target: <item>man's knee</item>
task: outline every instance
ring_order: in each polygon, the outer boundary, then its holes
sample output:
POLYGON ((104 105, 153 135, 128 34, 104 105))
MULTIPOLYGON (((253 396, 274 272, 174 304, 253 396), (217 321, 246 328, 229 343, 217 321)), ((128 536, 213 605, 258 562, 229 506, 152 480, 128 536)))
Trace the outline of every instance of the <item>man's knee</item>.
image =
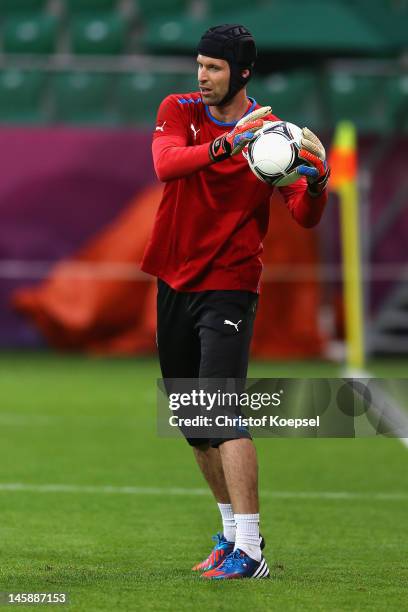
POLYGON ((252 437, 249 432, 250 431, 241 431, 243 432, 238 432, 236 436, 232 437, 222 438, 215 438, 210 440, 210 446, 213 448, 219 448, 219 447, 227 442, 244 439, 247 439, 252 441, 252 437))
POLYGON ((210 447, 210 440, 208 439, 194 438, 186 438, 188 444, 194 448, 199 450, 204 451, 208 450, 210 447))

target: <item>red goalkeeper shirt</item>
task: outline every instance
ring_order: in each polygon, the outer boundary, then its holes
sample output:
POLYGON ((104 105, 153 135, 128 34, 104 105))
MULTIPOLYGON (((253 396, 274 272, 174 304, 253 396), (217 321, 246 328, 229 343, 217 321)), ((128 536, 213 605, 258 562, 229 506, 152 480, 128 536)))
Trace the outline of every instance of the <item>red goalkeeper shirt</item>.
MULTIPOLYGON (((159 107, 152 148, 154 164, 158 179, 166 183, 152 233, 143 257, 142 270, 162 279, 174 289, 182 291, 221 290, 239 290, 258 291, 262 267, 261 259, 262 241, 268 229, 270 198, 273 188, 257 179, 241 154, 215 164, 210 161, 208 150, 210 141, 235 127, 235 123, 222 123, 212 116, 208 107, 202 103, 201 94, 197 93, 173 94, 165 98, 159 107)), ((279 188, 291 213, 297 222, 306 228, 316 225, 320 219, 327 197, 325 192, 316 198, 308 195, 306 179, 302 178, 289 186, 279 188)), ((246 114, 261 106, 250 99, 246 114)), ((272 113, 264 119, 279 120, 272 113)))

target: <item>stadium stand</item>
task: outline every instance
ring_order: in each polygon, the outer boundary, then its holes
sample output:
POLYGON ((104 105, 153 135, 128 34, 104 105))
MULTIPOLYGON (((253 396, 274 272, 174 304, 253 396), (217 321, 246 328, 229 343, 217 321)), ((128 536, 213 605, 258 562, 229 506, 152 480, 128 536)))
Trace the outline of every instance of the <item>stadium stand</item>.
POLYGON ((385 115, 388 120, 390 129, 394 126, 397 129, 407 133, 408 131, 408 74, 390 76, 387 80, 385 91, 386 97, 386 104, 385 115))
POLYGON ((148 21, 158 15, 165 17, 171 16, 172 18, 189 11, 191 4, 188 0, 134 0, 134 5, 137 13, 143 21, 148 21))
POLYGON ((118 0, 65 0, 64 3, 66 11, 70 13, 89 13, 109 11, 114 11, 118 6, 118 0))
POLYGON ((331 125, 342 119, 352 119, 361 133, 372 132, 384 132, 389 126, 389 121, 385 111, 384 90, 386 83, 385 77, 374 75, 354 75, 346 73, 339 73, 328 77, 325 82, 326 87, 328 116, 331 125))
POLYGON ((49 121, 83 121, 110 123, 148 124, 153 121, 158 103, 167 93, 198 90, 193 61, 191 73, 177 73, 177 60, 170 73, 159 66, 160 58, 181 52, 186 56, 193 56, 197 40, 205 28, 224 16, 233 15, 255 31, 263 63, 249 86, 249 94, 264 103, 271 103, 276 113, 296 123, 312 125, 317 129, 327 128, 340 118, 352 118, 362 133, 393 131, 396 122, 407 130, 408 72, 396 61, 407 41, 400 35, 408 18, 408 2, 384 0, 334 0, 329 4, 320 0, 311 0, 314 7, 322 7, 318 32, 312 24, 306 36, 302 29, 282 27, 295 11, 298 20, 309 9, 301 0, 254 0, 256 11, 241 0, 80 0, 0 0, 0 42, 2 77, 0 96, 0 121, 7 122, 9 116, 21 115, 23 121, 44 120, 44 109, 54 108, 47 116, 49 121), (379 57, 391 66, 382 70, 362 74, 351 67, 334 68, 326 62, 342 53, 347 57, 379 57), (9 113, 5 108, 21 88, 30 87, 34 86, 31 112, 16 103, 9 113), (117 89, 104 100, 102 83, 112 82, 113 72, 116 76, 117 89), (299 63, 300 51, 313 54, 313 62, 299 63), (131 56, 137 50, 142 63, 132 63, 131 56), (44 70, 42 77, 34 76, 33 67, 44 70), (49 71, 63 73, 47 79, 49 71), (95 113, 87 105, 94 99, 95 113), (289 56, 293 58, 292 64, 284 63, 289 56), (54 105, 43 104, 49 98, 54 105))
MULTIPOLYGON (((245 0, 224 0, 220 2, 216 0, 207 0, 206 6, 208 13, 215 16, 225 14, 230 14, 235 11, 244 9, 248 7, 248 2, 245 0)), ((259 0, 253 0, 251 4, 256 6, 261 4, 259 0)))
POLYGON ((70 28, 71 40, 71 49, 73 53, 85 55, 92 54, 96 54, 115 55, 123 52, 126 44, 127 23, 123 16, 116 12, 108 13, 95 13, 91 15, 85 15, 75 16, 72 20, 70 28))
POLYGON ((176 88, 177 90, 177 80, 174 75, 162 74, 157 74, 147 72, 136 74, 125 74, 120 77, 117 89, 117 98, 121 116, 123 121, 129 123, 136 123, 144 125, 151 125, 154 121, 158 106, 163 98, 176 88))
POLYGON ((52 83, 53 94, 54 120, 59 123, 115 124, 117 120, 117 116, 111 105, 114 77, 107 74, 94 74, 86 72, 69 72, 57 74, 54 78, 52 83))
POLYGON ((18 53, 49 54, 54 53, 56 49, 58 30, 58 20, 53 16, 46 13, 33 13, 20 15, 16 14, 5 19, 3 27, 3 50, 7 53, 18 53))
POLYGON ((29 12, 42 11, 45 7, 48 1, 49 0, 2 0, 0 4, 0 14, 5 15, 22 12, 29 12))
MULTIPOLYGON (((313 11, 319 12, 320 20, 309 20, 310 4, 296 0, 287 0, 278 2, 261 3, 255 11, 250 7, 238 6, 234 11, 234 20, 245 24, 251 31, 256 32, 257 44, 261 51, 283 50, 287 53, 293 53, 302 50, 324 50, 332 52, 356 52, 369 55, 388 52, 391 46, 388 34, 379 26, 367 21, 353 6, 349 6, 344 2, 313 0, 313 11), (288 26, 294 23, 294 15, 297 24, 308 23, 308 28, 288 26)), ((152 52, 177 51, 185 51, 194 49, 198 38, 204 29, 213 23, 213 17, 206 16, 199 20, 195 15, 181 14, 172 16, 171 21, 157 13, 156 18, 147 24, 143 40, 147 48, 152 52)))
POLYGON ((319 99, 317 95, 318 87, 318 77, 310 72, 297 72, 295 73, 276 73, 265 78, 256 78, 249 84, 248 91, 260 104, 272 103, 274 112, 277 116, 281 116, 289 121, 301 125, 307 125, 316 129, 321 128, 323 115, 320 111, 319 99), (299 99, 302 99, 302 104, 299 106, 299 99))
POLYGON ((5 69, 0 72, 0 118, 1 122, 27 124, 45 122, 46 118, 44 114, 41 102, 44 92, 46 84, 46 78, 45 74, 39 71, 26 71, 15 69, 5 69))

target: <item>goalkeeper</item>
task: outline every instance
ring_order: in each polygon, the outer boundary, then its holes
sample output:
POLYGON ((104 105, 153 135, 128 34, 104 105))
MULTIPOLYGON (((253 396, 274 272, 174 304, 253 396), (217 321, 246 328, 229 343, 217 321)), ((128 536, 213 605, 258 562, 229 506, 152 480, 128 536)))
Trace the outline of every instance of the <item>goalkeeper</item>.
MULTIPOLYGON (((269 107, 261 107, 246 92, 256 58, 256 47, 250 32, 242 25, 224 25, 211 28, 200 39, 197 56, 199 92, 168 95, 159 106, 152 148, 155 169, 158 177, 165 185, 154 227, 143 258, 142 269, 158 278, 157 319, 157 339, 162 378, 244 379, 247 374, 250 345, 260 285, 262 241, 268 229, 270 197, 273 187, 259 181, 252 173, 240 152, 266 120, 278 120, 269 107)), ((264 543, 259 534, 259 511, 256 450, 247 430, 237 429, 231 437, 211 439, 188 437, 198 464, 218 504, 222 520, 223 528, 209 557, 192 568, 208 579, 268 578, 269 570, 262 553, 264 543)), ((315 226, 320 220, 327 198, 326 187, 329 175, 324 149, 316 135, 305 127, 300 155, 308 162, 298 168, 299 181, 279 189, 294 220, 306 228, 315 226)))

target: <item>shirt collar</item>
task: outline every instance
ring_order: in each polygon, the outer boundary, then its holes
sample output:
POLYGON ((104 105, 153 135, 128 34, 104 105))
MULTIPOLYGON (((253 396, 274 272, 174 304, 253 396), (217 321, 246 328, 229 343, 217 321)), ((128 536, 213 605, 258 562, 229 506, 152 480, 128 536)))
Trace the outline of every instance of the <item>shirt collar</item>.
MULTIPOLYGON (((214 122, 216 124, 223 127, 233 127, 237 124, 238 120, 234 122, 222 122, 218 120, 214 117, 213 116, 210 111, 208 105, 204 105, 206 113, 210 120, 214 122)), ((248 99, 249 99, 251 103, 249 107, 243 116, 245 116, 254 110, 257 103, 255 99, 249 96, 248 95, 248 99)))

